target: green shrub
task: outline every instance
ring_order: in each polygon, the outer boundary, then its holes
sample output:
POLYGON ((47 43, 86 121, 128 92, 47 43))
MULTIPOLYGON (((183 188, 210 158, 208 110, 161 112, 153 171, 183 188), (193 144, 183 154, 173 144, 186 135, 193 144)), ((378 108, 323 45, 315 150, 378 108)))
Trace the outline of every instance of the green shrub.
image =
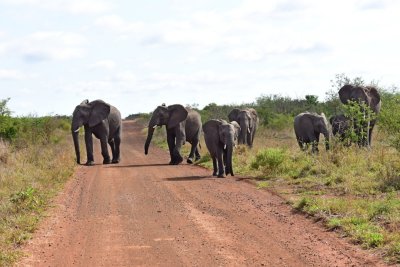
POLYGON ((255 157, 250 164, 250 168, 255 170, 259 170, 261 169, 265 172, 271 173, 275 173, 277 172, 279 167, 284 161, 286 157, 285 151, 281 149, 275 148, 267 148, 269 149, 264 149, 258 152, 255 157))

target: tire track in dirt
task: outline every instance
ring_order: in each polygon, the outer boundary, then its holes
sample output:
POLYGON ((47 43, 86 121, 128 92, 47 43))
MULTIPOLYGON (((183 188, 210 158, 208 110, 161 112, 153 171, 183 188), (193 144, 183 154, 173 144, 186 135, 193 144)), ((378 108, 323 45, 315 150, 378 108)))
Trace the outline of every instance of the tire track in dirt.
MULTIPOLYGON (((236 177, 221 179, 210 176, 211 171, 192 165, 171 166, 164 164, 169 161, 169 154, 153 146, 148 157, 143 154, 144 137, 141 132, 141 127, 133 122, 124 122, 124 132, 121 151, 123 161, 117 165, 97 165, 93 167, 79 166, 73 178, 67 184, 64 190, 54 201, 55 206, 25 249, 27 256, 17 265, 22 266, 290 266, 386 266, 377 257, 337 237, 335 233, 326 231, 317 224, 292 211, 282 199, 264 190, 256 190, 254 186, 236 177)), ((95 143, 95 160, 101 161, 99 145, 95 143)))

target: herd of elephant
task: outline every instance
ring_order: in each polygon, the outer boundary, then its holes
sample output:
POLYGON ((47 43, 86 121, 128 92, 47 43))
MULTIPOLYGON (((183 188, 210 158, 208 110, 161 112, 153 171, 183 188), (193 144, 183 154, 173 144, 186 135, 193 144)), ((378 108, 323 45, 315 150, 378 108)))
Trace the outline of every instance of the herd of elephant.
MULTIPOLYGON (((178 165, 184 160, 180 152, 182 146, 187 142, 191 144, 191 149, 186 162, 190 164, 200 159, 199 147, 200 137, 203 132, 206 145, 212 159, 214 176, 222 177, 229 174, 233 175, 232 159, 233 149, 236 143, 252 147, 259 120, 256 110, 252 108, 234 109, 228 114, 229 121, 221 119, 212 119, 202 124, 200 114, 196 111, 178 104, 167 106, 163 104, 155 109, 148 124, 148 133, 144 147, 144 151, 147 156, 154 131, 156 127, 166 126, 167 141, 170 155, 170 165, 178 165)), ((101 100, 89 101, 85 100, 74 109, 71 128, 75 148, 77 163, 80 164, 79 134, 80 127, 84 125, 87 160, 86 165, 94 165, 92 134, 100 140, 103 159, 103 164, 120 163, 120 150, 122 122, 121 115, 117 108, 101 100), (108 151, 107 142, 111 148, 112 160, 108 151)), ((294 120, 294 127, 296 138, 301 149, 305 150, 310 143, 314 152, 318 151, 319 135, 324 134, 326 143, 326 149, 329 149, 329 129, 327 120, 324 114, 319 115, 315 113, 305 112, 296 116, 294 120)), ((339 91, 339 97, 342 103, 346 104, 350 101, 362 102, 369 106, 375 114, 379 114, 381 103, 380 96, 376 88, 369 86, 361 86, 345 85, 339 91)), ((351 125, 350 119, 342 114, 330 117, 333 135, 344 136, 345 132, 351 125)), ((374 118, 369 125, 367 138, 360 141, 360 145, 369 145, 371 141, 371 135, 376 121, 374 118)), ((356 133, 362 129, 355 129, 356 133)))

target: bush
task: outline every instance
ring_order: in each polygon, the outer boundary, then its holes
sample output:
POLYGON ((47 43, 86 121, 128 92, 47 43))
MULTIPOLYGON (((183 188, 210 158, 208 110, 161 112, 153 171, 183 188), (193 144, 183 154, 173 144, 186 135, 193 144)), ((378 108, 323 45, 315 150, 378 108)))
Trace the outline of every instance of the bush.
POLYGON ((273 148, 268 148, 270 149, 265 149, 258 152, 255 157, 252 161, 250 165, 250 168, 254 170, 262 170, 265 174, 269 175, 270 174, 276 174, 278 171, 279 166, 283 163, 286 157, 285 151, 281 149, 273 148))

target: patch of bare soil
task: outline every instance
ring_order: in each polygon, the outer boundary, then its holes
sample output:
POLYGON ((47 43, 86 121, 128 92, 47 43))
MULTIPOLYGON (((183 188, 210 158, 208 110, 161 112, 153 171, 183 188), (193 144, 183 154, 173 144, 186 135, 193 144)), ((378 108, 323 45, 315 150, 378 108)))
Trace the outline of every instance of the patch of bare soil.
MULTIPOLYGON (((98 165, 91 167, 79 166, 74 176, 54 202, 55 206, 49 212, 48 216, 25 249, 27 256, 17 265, 22 266, 386 266, 376 256, 351 244, 347 240, 338 238, 335 233, 327 231, 302 215, 297 214, 279 197, 264 190, 257 190, 253 185, 243 182, 240 177, 214 178, 209 170, 189 165, 169 166, 169 153, 152 146, 147 157, 143 153, 144 138, 141 132, 141 127, 133 122, 125 122, 122 145, 122 163, 115 165, 98 165)), ((96 151, 95 159, 99 164, 102 159, 100 153, 96 151)))

